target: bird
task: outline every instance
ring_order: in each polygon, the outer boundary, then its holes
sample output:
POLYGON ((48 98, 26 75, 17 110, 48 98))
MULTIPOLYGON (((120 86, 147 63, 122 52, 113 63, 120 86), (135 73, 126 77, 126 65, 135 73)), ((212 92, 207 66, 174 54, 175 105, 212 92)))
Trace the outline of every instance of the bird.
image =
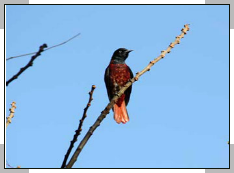
MULTIPOLYGON (((113 54, 111 58, 110 62, 105 71, 104 79, 106 87, 109 100, 111 100, 119 91, 133 76, 132 70, 130 68, 125 62, 128 57, 129 53, 134 50, 129 50, 125 48, 118 48, 113 54)), ((132 89, 131 85, 121 96, 116 102, 113 107, 112 109, 114 113, 114 119, 118 124, 122 123, 124 124, 128 122, 129 118, 128 113, 126 107, 127 106, 129 102, 132 89)))

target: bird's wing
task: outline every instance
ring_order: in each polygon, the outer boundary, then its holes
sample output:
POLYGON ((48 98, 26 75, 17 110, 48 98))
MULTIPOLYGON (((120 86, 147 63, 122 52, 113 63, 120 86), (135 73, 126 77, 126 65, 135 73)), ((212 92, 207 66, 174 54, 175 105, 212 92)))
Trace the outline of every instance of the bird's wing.
MULTIPOLYGON (((132 90, 132 84, 125 92, 125 100, 126 106, 127 106, 130 99, 130 95, 132 90)), ((130 68, 128 67, 130 75, 130 79, 134 78, 133 77, 133 74, 130 68)))
POLYGON ((104 79, 107 91, 109 99, 110 101, 112 97, 111 96, 111 90, 110 92, 111 85, 109 70, 109 66, 108 66, 105 71, 104 79))

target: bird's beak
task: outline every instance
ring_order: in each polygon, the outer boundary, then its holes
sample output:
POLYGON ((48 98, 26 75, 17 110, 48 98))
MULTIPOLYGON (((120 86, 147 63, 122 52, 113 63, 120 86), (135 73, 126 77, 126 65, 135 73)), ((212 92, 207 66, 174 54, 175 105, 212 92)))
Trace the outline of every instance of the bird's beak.
POLYGON ((127 50, 126 52, 128 53, 134 51, 132 50, 127 50))

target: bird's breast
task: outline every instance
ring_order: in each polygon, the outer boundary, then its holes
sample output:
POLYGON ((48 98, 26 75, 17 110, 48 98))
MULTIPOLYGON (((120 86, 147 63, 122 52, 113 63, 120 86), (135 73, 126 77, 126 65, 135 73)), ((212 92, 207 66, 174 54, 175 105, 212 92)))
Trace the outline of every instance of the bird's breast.
POLYGON ((109 65, 110 73, 110 78, 113 84, 117 84, 118 86, 122 86, 126 84, 130 78, 130 76, 129 67, 125 64, 111 64, 109 65))

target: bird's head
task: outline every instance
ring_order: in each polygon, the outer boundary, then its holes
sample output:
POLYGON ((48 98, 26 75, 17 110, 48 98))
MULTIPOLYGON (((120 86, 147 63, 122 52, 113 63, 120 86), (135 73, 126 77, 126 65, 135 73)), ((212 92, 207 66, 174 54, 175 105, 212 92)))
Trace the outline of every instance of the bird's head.
POLYGON ((134 50, 129 50, 124 48, 120 48, 118 49, 114 52, 111 60, 115 62, 113 63, 125 63, 125 61, 127 58, 130 52, 134 50))

